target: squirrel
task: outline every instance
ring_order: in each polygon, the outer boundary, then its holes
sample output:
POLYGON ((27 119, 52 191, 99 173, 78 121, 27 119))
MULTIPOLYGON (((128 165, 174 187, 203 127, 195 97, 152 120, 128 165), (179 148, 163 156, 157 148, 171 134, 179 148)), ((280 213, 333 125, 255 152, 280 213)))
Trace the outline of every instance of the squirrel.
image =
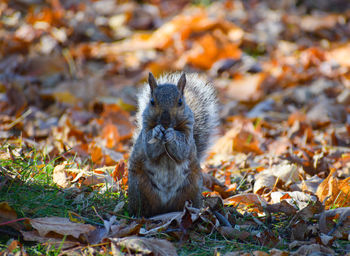
POLYGON ((191 200, 194 207, 202 207, 202 176, 200 164, 212 139, 219 122, 216 92, 211 84, 202 79, 196 74, 174 73, 161 76, 157 82, 152 73, 149 73, 148 82, 141 92, 138 98, 139 109, 136 116, 137 126, 134 137, 134 144, 130 155, 128 169, 128 185, 129 211, 131 215, 148 217, 168 212, 183 210, 186 201, 191 200))

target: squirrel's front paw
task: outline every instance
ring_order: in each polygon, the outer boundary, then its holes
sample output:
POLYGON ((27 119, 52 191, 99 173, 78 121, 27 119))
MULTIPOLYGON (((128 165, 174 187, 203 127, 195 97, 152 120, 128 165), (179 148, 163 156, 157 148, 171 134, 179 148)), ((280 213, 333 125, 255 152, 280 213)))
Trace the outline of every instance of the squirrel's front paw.
POLYGON ((161 125, 157 125, 157 126, 153 128, 152 134, 152 138, 159 140, 159 141, 163 139, 165 130, 163 126, 161 125))
POLYGON ((152 138, 147 142, 150 144, 152 144, 160 141, 164 138, 165 128, 161 125, 157 125, 157 126, 153 128, 152 133, 152 138))
POLYGON ((164 140, 165 143, 174 141, 176 137, 176 134, 174 129, 172 128, 168 128, 166 131, 165 129, 164 140))

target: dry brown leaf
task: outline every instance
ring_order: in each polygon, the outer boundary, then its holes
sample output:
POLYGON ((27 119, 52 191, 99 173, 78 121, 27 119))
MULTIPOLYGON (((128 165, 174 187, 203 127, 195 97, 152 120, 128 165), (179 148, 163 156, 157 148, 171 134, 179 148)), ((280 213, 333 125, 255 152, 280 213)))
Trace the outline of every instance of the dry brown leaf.
POLYGON ((69 187, 72 179, 74 177, 69 176, 66 169, 67 164, 65 162, 64 164, 60 164, 55 166, 52 177, 53 177, 53 182, 59 186, 65 188, 69 187))
POLYGON ((119 133, 117 128, 118 127, 113 124, 109 123, 111 124, 107 124, 104 126, 100 136, 103 141, 104 146, 108 148, 112 148, 116 147, 118 142, 119 142, 119 133))
POLYGON ((225 156, 228 157, 232 155, 236 152, 260 154, 264 153, 260 147, 262 138, 260 132, 259 134, 259 129, 255 128, 250 120, 238 117, 238 118, 234 119, 233 126, 227 133, 216 142, 212 149, 212 151, 218 154, 224 158, 225 156))
POLYGON ((330 15, 309 15, 305 16, 300 20, 299 20, 301 28, 306 31, 313 32, 317 30, 324 29, 332 29, 338 23, 342 16, 333 14, 328 14, 330 15))
POLYGON ((70 221, 66 218, 56 217, 45 217, 43 218, 38 218, 30 220, 30 222, 33 228, 37 230, 39 235, 43 237, 49 233, 50 232, 54 232, 61 235, 70 235, 78 239, 80 235, 85 234, 87 234, 92 231, 95 230, 95 227, 91 225, 87 224, 79 223, 74 223, 70 221))
POLYGON ((268 204, 266 207, 266 211, 270 212, 271 213, 277 213, 282 212, 289 216, 293 216, 297 211, 292 205, 288 203, 284 200, 279 203, 273 204, 268 204))
POLYGON ((157 256, 175 256, 177 255, 175 247, 169 241, 161 239, 150 238, 131 236, 132 237, 118 238, 111 238, 110 240, 118 246, 123 249, 127 249, 127 251, 131 251, 136 253, 140 253, 144 255, 151 254, 157 256))
POLYGON ((301 185, 302 191, 307 192, 311 192, 316 195, 317 189, 319 186, 323 181, 323 179, 322 179, 316 175, 314 175, 314 176, 308 179, 302 181, 301 185))
POLYGON ((331 249, 321 245, 317 244, 312 244, 308 245, 303 245, 296 251, 291 253, 291 255, 302 256, 307 256, 311 254, 312 253, 317 253, 315 252, 323 253, 327 254, 334 255, 334 251, 331 249))
POLYGON ((307 206, 300 211, 298 213, 298 217, 299 217, 305 221, 309 221, 311 219, 315 217, 315 214, 318 214, 324 211, 324 206, 321 202, 317 200, 316 202, 314 201, 310 201, 307 206))
POLYGON ((106 183, 109 185, 113 185, 113 180, 111 176, 112 171, 114 168, 114 166, 106 167, 99 168, 92 171, 87 170, 88 166, 83 169, 80 169, 72 167, 67 162, 62 164, 58 165, 54 168, 53 175, 53 181, 58 185, 64 188, 68 187, 73 183, 79 182, 87 186, 95 185, 97 184, 106 183))
POLYGON ((41 243, 47 243, 52 246, 56 248, 66 249, 74 247, 80 245, 79 241, 73 239, 67 238, 64 241, 64 237, 56 234, 51 233, 45 236, 41 236, 36 230, 34 231, 21 231, 22 234, 25 241, 33 241, 41 243))
POLYGON ((111 228, 111 233, 109 237, 119 238, 134 235, 138 235, 143 224, 144 223, 138 223, 134 222, 126 226, 124 225, 120 226, 116 225, 113 225, 111 228))
POLYGON ((233 41, 239 41, 243 35, 243 31, 238 27, 232 23, 227 21, 218 19, 214 19, 208 16, 204 9, 193 8, 190 15, 186 14, 181 14, 173 18, 170 22, 166 23, 153 33, 150 39, 153 44, 157 48, 163 49, 175 44, 178 43, 180 44, 191 36, 192 33, 198 33, 207 31, 214 28, 219 28, 233 41))
POLYGON ((5 220, 12 220, 17 219, 17 215, 16 211, 12 209, 8 203, 9 202, 0 202, 0 219, 2 223, 5 220))
POLYGON ((224 205, 235 205, 235 206, 239 205, 240 207, 245 206, 257 207, 261 212, 263 209, 267 204, 267 203, 263 198, 256 194, 250 193, 246 193, 248 194, 241 194, 230 197, 224 200, 224 205))
POLYGON ((308 206, 310 202, 313 203, 317 202, 317 197, 303 192, 297 191, 292 191, 290 192, 273 192, 270 194, 272 203, 277 203, 283 200, 285 200, 292 205, 296 205, 298 208, 300 210, 308 206))
POLYGON ((113 213, 118 213, 124 208, 125 202, 126 201, 122 201, 118 203, 114 208, 113 213))
MULTIPOLYGON (((18 219, 16 211, 12 209, 8 202, 1 202, 0 205, 0 223, 4 223, 10 221, 18 219)), ((25 227, 21 224, 23 223, 16 222, 14 222, 6 225, 10 226, 17 230, 21 230, 25 227)))
POLYGON ((254 184, 253 192, 256 194, 262 195, 267 193, 271 191, 274 187, 277 179, 274 175, 267 173, 263 172, 257 174, 255 178, 256 178, 256 180, 254 184))
POLYGON ((186 53, 185 57, 187 60, 187 62, 195 67, 203 69, 210 69, 214 63, 221 59, 227 58, 231 58, 236 59, 240 58, 241 52, 237 44, 229 42, 223 43, 221 42, 211 34, 206 34, 197 40, 193 42, 193 47, 186 53))
POLYGON ((322 203, 326 199, 325 205, 327 210, 328 209, 333 206, 343 207, 350 206, 350 200, 349 196, 350 192, 350 177, 342 180, 338 179, 336 176, 337 173, 336 170, 332 170, 328 176, 319 186, 317 190, 316 194, 322 203))
POLYGON ((290 253, 286 251, 282 251, 278 249, 274 248, 270 250, 269 253, 270 256, 289 256, 290 254, 290 253))
POLYGON ((259 73, 257 74, 247 75, 240 78, 235 79, 230 83, 228 88, 227 89, 227 96, 235 100, 244 101, 256 101, 261 98, 262 94, 262 90, 261 86, 263 82, 266 78, 266 74, 264 73, 259 73))
POLYGON ((231 240, 232 239, 237 239, 244 240, 248 238, 250 234, 249 232, 245 231, 239 230, 235 228, 225 226, 222 226, 218 227, 218 230, 221 235, 227 239, 231 240))
POLYGON ((255 235, 255 239, 256 239, 264 246, 271 248, 276 247, 276 246, 279 242, 280 244, 281 238, 276 236, 278 235, 269 230, 264 230, 255 235))
POLYGON ((80 172, 72 182, 76 182, 77 180, 81 178, 83 179, 82 184, 89 186, 95 185, 103 183, 107 184, 107 186, 112 187, 115 185, 114 181, 111 175, 113 170, 116 168, 113 166, 106 166, 104 167, 98 168, 91 171, 81 170, 80 172))
POLYGON ((328 247, 332 246, 333 243, 336 238, 336 237, 326 235, 326 234, 321 233, 318 238, 319 240, 318 242, 323 245, 328 247))
POLYGON ((292 224, 291 229, 291 239, 292 241, 295 240, 303 241, 308 238, 307 235, 308 235, 308 231, 307 229, 308 225, 305 221, 301 220, 298 220, 292 224))
POLYGON ((117 165, 112 173, 112 176, 115 182, 116 182, 122 179, 126 173, 126 166, 124 161, 119 161, 117 165))
POLYGON ((343 45, 332 50, 328 52, 328 56, 327 54, 329 60, 334 60, 340 65, 346 67, 350 67, 350 43, 347 43, 343 45))
POLYGON ((322 212, 320 216, 319 223, 320 231, 325 234, 331 234, 337 237, 343 238, 347 239, 350 233, 350 207, 343 207, 345 208, 340 208, 329 210, 322 212))
POLYGON ((269 192, 275 187, 277 179, 280 181, 282 181, 285 186, 287 186, 300 180, 297 166, 293 164, 287 164, 283 163, 281 164, 275 165, 270 168, 264 170, 258 174, 256 176, 256 180, 254 184, 254 193, 261 194, 265 192, 269 192))

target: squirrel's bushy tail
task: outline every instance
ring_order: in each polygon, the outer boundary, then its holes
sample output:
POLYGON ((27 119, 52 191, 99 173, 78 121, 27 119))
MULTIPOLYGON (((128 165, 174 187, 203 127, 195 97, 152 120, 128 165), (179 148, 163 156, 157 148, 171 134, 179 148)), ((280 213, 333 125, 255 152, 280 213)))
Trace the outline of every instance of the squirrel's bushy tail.
MULTIPOLYGON (((194 137, 197 149, 197 155, 199 160, 202 161, 208 148, 211 143, 219 122, 218 107, 218 103, 215 90, 212 84, 203 79, 195 73, 186 73, 185 99, 186 103, 191 109, 194 115, 195 120, 194 129, 194 137)), ((148 85, 145 85, 138 98, 139 109, 137 115, 137 120, 138 130, 141 131, 142 121, 142 114, 150 99, 150 90, 148 85)), ((163 75, 156 79, 158 84, 172 84, 176 85, 182 73, 179 72, 175 73, 171 73, 163 75)))

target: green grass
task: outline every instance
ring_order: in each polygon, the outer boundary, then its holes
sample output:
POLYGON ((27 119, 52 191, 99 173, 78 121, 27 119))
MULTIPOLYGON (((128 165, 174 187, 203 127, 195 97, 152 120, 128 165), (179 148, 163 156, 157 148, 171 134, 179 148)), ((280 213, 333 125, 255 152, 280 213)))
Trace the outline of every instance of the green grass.
MULTIPOLYGON (((112 213, 113 209, 121 200, 125 200, 124 195, 119 192, 113 192, 108 189, 104 192, 87 187, 83 187, 68 189, 64 189, 60 188, 53 183, 52 175, 54 166, 61 162, 56 159, 51 160, 49 157, 38 152, 32 148, 23 145, 19 146, 10 145, 5 143, 0 148, 0 183, 5 182, 0 188, 0 202, 6 201, 16 212, 19 218, 26 217, 31 218, 57 216, 60 217, 69 217, 69 213, 73 212, 83 217, 83 220, 94 225, 103 225, 102 220, 98 217, 96 213, 106 219, 109 217, 108 213, 112 213)), ((52 248, 48 248, 37 243, 32 243, 21 241, 25 246, 26 251, 31 255, 59 255, 59 250, 52 248)), ((13 234, 9 235, 0 230, 0 251, 6 249, 8 241, 13 238, 13 234)))
POLYGON ((264 251, 268 252, 269 248, 262 246, 257 245, 253 243, 245 243, 241 241, 237 240, 230 240, 226 239, 216 232, 215 232, 209 236, 208 234, 198 233, 198 237, 200 237, 201 241, 197 241, 193 239, 189 242, 184 243, 178 251, 178 254, 182 256, 193 255, 208 256, 214 255, 215 250, 222 255, 228 252, 241 251, 248 252, 252 252, 257 250, 264 251))

